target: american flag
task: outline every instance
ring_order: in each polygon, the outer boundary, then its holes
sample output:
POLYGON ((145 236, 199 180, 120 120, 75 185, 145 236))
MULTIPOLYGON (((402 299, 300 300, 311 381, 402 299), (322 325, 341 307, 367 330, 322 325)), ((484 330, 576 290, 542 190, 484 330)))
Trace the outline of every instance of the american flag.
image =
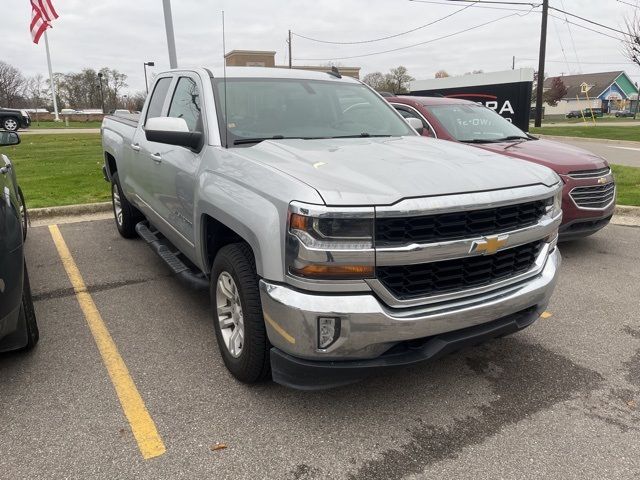
POLYGON ((31 0, 32 12, 32 18, 30 27, 32 38, 34 43, 38 44, 41 36, 45 31, 46 29, 51 27, 51 22, 59 17, 53 6, 51 0, 31 0))

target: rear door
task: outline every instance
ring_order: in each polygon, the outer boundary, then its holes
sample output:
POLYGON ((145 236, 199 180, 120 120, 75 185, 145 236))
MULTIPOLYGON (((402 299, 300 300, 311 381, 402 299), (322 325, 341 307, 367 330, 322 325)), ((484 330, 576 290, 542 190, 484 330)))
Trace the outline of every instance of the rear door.
MULTIPOLYGON (((167 145, 163 145, 160 161, 157 171, 155 190, 157 197, 158 212, 172 228, 174 232, 164 232, 173 242, 186 249, 194 249, 194 200, 197 175, 201 159, 201 152, 196 152, 186 147, 167 145)), ((205 132, 202 105, 202 89, 199 76, 191 73, 182 73, 174 84, 170 98, 167 116, 184 119, 190 131, 205 132)))
POLYGON ((14 168, 7 156, 0 154, 0 297, 0 338, 11 332, 15 325, 3 325, 2 320, 10 320, 6 317, 20 306, 22 294, 23 262, 22 239, 19 204, 14 168))
POLYGON ((156 191, 158 171, 160 167, 158 156, 166 146, 160 143, 147 141, 143 127, 150 118, 166 116, 169 100, 169 93, 175 80, 173 76, 165 76, 158 79, 155 84, 150 98, 145 109, 142 113, 140 121, 133 137, 131 147, 132 151, 131 168, 136 184, 136 198, 132 200, 144 214, 156 224, 159 219, 157 200, 158 196, 156 191))

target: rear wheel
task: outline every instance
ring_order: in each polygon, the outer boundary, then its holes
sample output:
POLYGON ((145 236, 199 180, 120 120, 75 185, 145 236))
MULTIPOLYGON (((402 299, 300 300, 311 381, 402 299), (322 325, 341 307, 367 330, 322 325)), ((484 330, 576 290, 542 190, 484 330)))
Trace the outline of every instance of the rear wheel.
POLYGON ((218 253, 212 266, 210 290, 216 336, 220 352, 227 369, 239 380, 246 383, 254 383, 267 378, 270 374, 269 352, 270 348, 263 317, 254 258, 250 247, 244 243, 226 245, 218 253))
POLYGON ((17 120, 13 117, 8 117, 4 119, 2 124, 4 129, 8 131, 17 131, 19 127, 19 124, 17 120))
POLYGON ((120 185, 118 173, 114 172, 112 175, 111 191, 112 195, 112 202, 116 226, 121 236, 125 238, 133 238, 137 236, 135 229, 136 224, 143 219, 142 214, 132 205, 128 201, 122 192, 121 183, 120 185))

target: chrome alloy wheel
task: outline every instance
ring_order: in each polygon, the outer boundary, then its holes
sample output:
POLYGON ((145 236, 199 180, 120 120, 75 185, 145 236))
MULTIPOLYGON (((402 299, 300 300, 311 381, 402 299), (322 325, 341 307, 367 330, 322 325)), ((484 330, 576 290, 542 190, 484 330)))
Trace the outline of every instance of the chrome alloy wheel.
POLYGON ((218 278, 216 288, 216 299, 217 313, 220 329, 226 348, 233 357, 238 358, 242 352, 244 341, 244 327, 242 307, 238 289, 235 282, 229 273, 222 271, 218 278))
POLYGON ((123 226, 123 213, 121 201, 120 194, 117 184, 113 182, 112 187, 112 194, 114 210, 116 221, 119 226, 123 226))
POLYGON ((18 127, 18 125, 17 121, 12 118, 9 118, 4 121, 4 128, 8 131, 16 131, 18 127))

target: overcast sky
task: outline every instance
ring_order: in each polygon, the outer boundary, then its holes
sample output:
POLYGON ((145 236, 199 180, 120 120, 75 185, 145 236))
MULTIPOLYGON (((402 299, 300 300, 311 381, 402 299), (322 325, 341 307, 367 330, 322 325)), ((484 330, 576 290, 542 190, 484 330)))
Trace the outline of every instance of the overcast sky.
MULTIPOLYGON (((478 69, 492 71, 509 69, 515 54, 517 67, 537 66, 541 14, 536 11, 529 13, 473 7, 462 10, 464 4, 454 2, 445 5, 405 0, 173 0, 172 5, 179 66, 222 66, 221 9, 226 12, 226 49, 276 50, 276 63, 286 64, 286 39, 288 30, 317 39, 346 42, 369 40, 392 35, 415 28, 451 14, 447 19, 408 34, 378 42, 350 45, 333 45, 314 42, 293 36, 293 64, 326 64, 333 60, 340 65, 362 67, 362 74, 404 65, 416 79, 433 78, 435 72, 443 68, 451 74, 459 74, 478 69), (390 53, 340 60, 334 59, 395 49, 427 41, 507 16, 511 16, 458 35, 390 53)), ((65 72, 107 66, 128 74, 129 91, 144 90, 143 61, 155 61, 157 73, 169 67, 161 0, 52 0, 60 16, 49 33, 54 71, 65 72)), ((640 81, 640 69, 628 63, 621 52, 621 41, 565 24, 564 20, 549 18, 547 74, 626 70, 636 81, 640 81)), ((0 29, 3 42, 0 59, 20 68, 26 76, 47 72, 44 38, 38 46, 32 43, 29 30, 31 12, 29 0, 4 0, 0 29)), ((551 5, 622 30, 625 17, 633 14, 635 8, 615 0, 551 0, 551 5)), ((624 0, 628 3, 640 4, 640 0, 624 0)), ((607 32, 616 38, 621 36, 614 32, 607 32)))

